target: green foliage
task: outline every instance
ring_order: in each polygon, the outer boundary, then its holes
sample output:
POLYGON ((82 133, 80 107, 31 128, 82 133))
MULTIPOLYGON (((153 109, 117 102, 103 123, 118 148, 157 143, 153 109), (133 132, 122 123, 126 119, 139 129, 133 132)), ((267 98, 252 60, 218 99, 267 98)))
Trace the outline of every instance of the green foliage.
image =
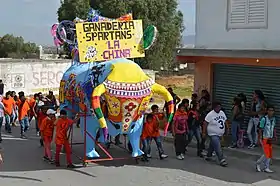
POLYGON ((5 57, 18 58, 27 58, 32 54, 37 54, 38 52, 38 48, 36 44, 35 43, 31 43, 29 42, 25 43, 23 38, 21 37, 16 37, 10 34, 7 34, 2 37, 0 37, 0 56, 1 58, 5 57))
MULTIPOLYGON (((93 9, 99 10, 104 17, 117 18, 125 14, 132 12, 134 19, 143 19, 143 29, 148 25, 152 24, 156 26, 158 30, 158 35, 156 43, 153 47, 146 52, 146 57, 135 59, 135 62, 139 64, 143 68, 159 70, 161 66, 169 67, 172 66, 174 55, 174 48, 180 44, 181 38, 181 34, 184 29, 183 24, 183 14, 176 9, 178 5, 177 0, 95 0, 92 6, 93 9)), ((58 21, 67 20, 73 20, 77 17, 85 20, 89 7, 89 0, 63 0, 61 6, 58 10, 58 21)))

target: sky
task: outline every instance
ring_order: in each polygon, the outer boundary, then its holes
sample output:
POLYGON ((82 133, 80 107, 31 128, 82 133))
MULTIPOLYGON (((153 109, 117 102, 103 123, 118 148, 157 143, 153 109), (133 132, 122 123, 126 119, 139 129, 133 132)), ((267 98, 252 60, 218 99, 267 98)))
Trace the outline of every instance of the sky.
MULTIPOLYGON (((1 16, 0 25, 0 36, 8 33, 17 36, 23 36, 26 41, 34 42, 38 44, 45 45, 53 45, 53 40, 50 33, 50 28, 53 24, 57 22, 57 10, 60 5, 60 0, 0 0, 0 18, 1 16)), ((184 35, 195 35, 195 0, 178 0, 179 4, 178 9, 182 11, 184 15, 184 22, 185 28, 184 35)))

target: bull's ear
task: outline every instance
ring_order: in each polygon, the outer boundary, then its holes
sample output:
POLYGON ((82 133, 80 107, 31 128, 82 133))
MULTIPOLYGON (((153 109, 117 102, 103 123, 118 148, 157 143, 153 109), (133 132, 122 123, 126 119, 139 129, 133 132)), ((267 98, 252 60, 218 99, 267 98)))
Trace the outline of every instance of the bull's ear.
POLYGON ((100 84, 100 85, 96 87, 93 91, 92 96, 92 107, 94 110, 94 112, 99 121, 101 129, 102 128, 106 128, 107 126, 106 121, 103 114, 100 103, 100 97, 104 92, 105 94, 106 89, 104 85, 102 84, 100 84))

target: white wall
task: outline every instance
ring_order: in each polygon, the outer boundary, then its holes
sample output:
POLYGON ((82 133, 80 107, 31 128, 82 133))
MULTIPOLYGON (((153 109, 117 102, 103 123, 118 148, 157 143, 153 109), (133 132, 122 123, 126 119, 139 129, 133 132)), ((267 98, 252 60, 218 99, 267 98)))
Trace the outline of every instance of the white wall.
POLYGON ((268 0, 268 29, 244 29, 228 30, 226 29, 227 15, 227 0, 196 0, 196 48, 217 49, 255 49, 276 50, 280 50, 280 21, 279 23, 280 13, 279 9, 280 5, 280 0, 268 0))
MULTIPOLYGON (((18 92, 20 91, 24 91, 26 95, 29 95, 40 92, 46 93, 50 90, 54 91, 55 95, 59 93, 59 89, 60 81, 62 77, 64 72, 69 68, 71 64, 71 60, 22 60, 4 59, 0 59, 0 79, 2 79, 5 85, 4 92, 9 91, 9 90, 18 92)), ((155 72, 151 70, 144 70, 145 73, 155 80, 155 72)))
POLYGON ((42 60, 8 60, 2 59, 0 62, 0 79, 2 79, 5 85, 4 92, 11 90, 18 92, 23 90, 26 95, 33 94, 39 92, 47 93, 49 90, 53 90, 55 94, 58 94, 60 81, 64 72, 70 67, 71 63, 69 60, 44 61, 42 60))

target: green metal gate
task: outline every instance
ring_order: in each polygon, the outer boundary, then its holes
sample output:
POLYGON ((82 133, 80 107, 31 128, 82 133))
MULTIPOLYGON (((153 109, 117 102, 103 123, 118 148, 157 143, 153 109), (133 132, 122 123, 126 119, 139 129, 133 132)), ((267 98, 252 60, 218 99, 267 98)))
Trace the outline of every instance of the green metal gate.
MULTIPOLYGON (((232 116, 231 115, 231 111, 233 98, 239 93, 243 92, 246 96, 248 101, 246 110, 248 111, 250 108, 253 92, 254 90, 258 89, 262 91, 267 99, 269 104, 271 104, 275 107, 276 111, 277 123, 276 127, 277 131, 277 137, 280 138, 280 68, 272 67, 249 66, 245 65, 215 64, 213 70, 213 99, 221 102, 225 110, 228 117, 232 116)), ((244 124, 241 127, 246 130, 247 126, 249 117, 246 117, 244 124)))

